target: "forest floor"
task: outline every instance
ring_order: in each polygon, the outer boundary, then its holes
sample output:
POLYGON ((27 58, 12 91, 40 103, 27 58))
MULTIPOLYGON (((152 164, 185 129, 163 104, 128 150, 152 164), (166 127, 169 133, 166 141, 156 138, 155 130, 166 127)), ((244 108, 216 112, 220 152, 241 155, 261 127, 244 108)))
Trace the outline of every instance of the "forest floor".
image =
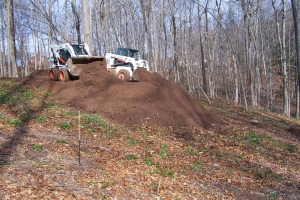
POLYGON ((172 83, 155 74, 140 71, 141 81, 137 83, 125 83, 107 74, 100 78, 89 70, 83 71, 80 79, 66 83, 50 82, 47 70, 35 72, 27 78, 0 78, 0 199, 7 199, 178 199, 300 199, 300 121, 295 119, 264 111, 246 110, 242 107, 216 102, 209 104, 203 102, 199 103, 189 97, 176 83, 172 83))

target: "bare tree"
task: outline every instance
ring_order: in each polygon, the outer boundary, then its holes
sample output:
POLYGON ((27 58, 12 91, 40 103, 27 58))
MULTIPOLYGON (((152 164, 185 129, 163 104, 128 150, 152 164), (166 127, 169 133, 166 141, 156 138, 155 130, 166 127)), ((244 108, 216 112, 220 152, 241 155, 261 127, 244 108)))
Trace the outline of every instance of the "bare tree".
POLYGON ((73 17, 76 31, 77 35, 77 41, 79 44, 82 43, 81 38, 81 32, 80 27, 81 21, 80 23, 80 18, 79 14, 76 9, 76 5, 74 0, 71 0, 71 5, 73 17))
POLYGON ((8 75, 11 76, 16 77, 18 76, 17 72, 16 59, 15 37, 15 32, 14 17, 13 0, 5 0, 5 21, 7 29, 7 37, 8 55, 9 53, 8 60, 8 75))
POLYGON ((81 7, 82 5, 82 16, 83 20, 84 36, 85 43, 92 49, 92 35, 91 28, 90 11, 90 1, 88 0, 82 0, 81 7))
POLYGON ((4 76, 3 77, 7 76, 7 72, 6 74, 7 68, 5 66, 6 60, 5 53, 6 55, 5 50, 5 46, 4 42, 5 42, 4 36, 5 34, 3 21, 4 21, 2 17, 3 15, 4 2, 2 1, 0 5, 0 25, 1 33, 0 31, 1 37, 1 47, 0 52, 1 50, 0 59, 0 76, 4 76))
POLYGON ((289 102, 288 91, 288 79, 287 75, 286 46, 286 40, 285 42, 286 36, 286 0, 281 0, 282 6, 282 10, 281 8, 282 14, 281 13, 282 19, 281 28, 280 30, 280 26, 278 10, 275 4, 276 2, 272 0, 272 3, 274 11, 276 21, 277 37, 279 43, 280 51, 280 57, 282 72, 282 76, 283 88, 282 86, 283 92, 282 90, 283 96, 283 112, 286 116, 290 116, 289 102))
MULTIPOLYGON (((200 54, 202 70, 202 74, 203 88, 204 92, 207 93, 207 89, 206 72, 205 67, 206 67, 204 55, 203 45, 202 34, 202 23, 201 25, 202 18, 201 13, 200 0, 198 0, 198 17, 199 29, 199 33, 200 49, 200 54)), ((206 7, 205 9, 207 9, 206 7)))
POLYGON ((298 86, 296 98, 296 118, 299 118, 299 102, 300 84, 300 1, 296 0, 291 0, 292 2, 293 15, 294 23, 295 38, 296 48, 297 69, 298 73, 298 86))

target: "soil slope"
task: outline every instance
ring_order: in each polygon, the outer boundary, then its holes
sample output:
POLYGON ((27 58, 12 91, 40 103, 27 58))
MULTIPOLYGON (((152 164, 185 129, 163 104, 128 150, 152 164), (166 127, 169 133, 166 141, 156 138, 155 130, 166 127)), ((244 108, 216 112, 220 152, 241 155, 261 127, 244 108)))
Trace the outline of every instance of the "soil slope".
POLYGON ((86 112, 95 113, 114 123, 120 123, 130 127, 137 127, 143 124, 148 126, 179 127, 195 126, 208 128, 213 125, 221 123, 221 119, 217 115, 206 109, 188 95, 177 83, 168 81, 158 74, 149 72, 144 69, 139 69, 140 82, 124 82, 120 80, 112 75, 107 73, 104 67, 101 67, 99 62, 94 62, 85 65, 80 75, 80 79, 67 82, 55 82, 50 80, 48 74, 49 70, 38 70, 34 72, 27 78, 23 80, 23 84, 32 85, 50 92, 53 98, 64 104, 78 108, 86 112))

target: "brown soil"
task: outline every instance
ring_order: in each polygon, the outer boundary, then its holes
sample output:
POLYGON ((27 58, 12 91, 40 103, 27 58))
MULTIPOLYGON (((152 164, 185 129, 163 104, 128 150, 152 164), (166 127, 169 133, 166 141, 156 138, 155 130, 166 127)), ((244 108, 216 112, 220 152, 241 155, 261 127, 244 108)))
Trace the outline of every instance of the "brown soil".
POLYGON ((119 123, 131 127, 139 126, 143 124, 148 126, 177 127, 203 127, 208 128, 215 124, 220 124, 221 120, 219 116, 206 109, 193 99, 176 83, 167 80, 157 73, 153 73, 149 72, 144 69, 138 69, 140 80, 139 82, 125 82, 108 73, 103 68, 99 68, 99 62, 94 62, 85 65, 80 75, 80 79, 67 82, 56 82, 49 80, 49 70, 38 70, 32 73, 28 78, 22 79, 23 84, 32 85, 36 87, 50 92, 53 98, 64 104, 78 108, 86 112, 95 113, 108 120, 114 123, 119 123))

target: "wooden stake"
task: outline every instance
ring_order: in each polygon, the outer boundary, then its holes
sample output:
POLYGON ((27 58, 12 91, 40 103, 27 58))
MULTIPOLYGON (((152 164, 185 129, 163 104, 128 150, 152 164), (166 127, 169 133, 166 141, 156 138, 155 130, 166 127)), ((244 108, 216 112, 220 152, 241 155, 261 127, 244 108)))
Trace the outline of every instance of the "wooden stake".
POLYGON ((79 139, 78 143, 79 143, 78 147, 78 151, 79 165, 81 165, 80 158, 80 146, 81 140, 80 135, 81 137, 80 132, 80 117, 81 119, 80 114, 80 110, 78 116, 79 125, 78 123, 79 136, 78 141, 79 139))

